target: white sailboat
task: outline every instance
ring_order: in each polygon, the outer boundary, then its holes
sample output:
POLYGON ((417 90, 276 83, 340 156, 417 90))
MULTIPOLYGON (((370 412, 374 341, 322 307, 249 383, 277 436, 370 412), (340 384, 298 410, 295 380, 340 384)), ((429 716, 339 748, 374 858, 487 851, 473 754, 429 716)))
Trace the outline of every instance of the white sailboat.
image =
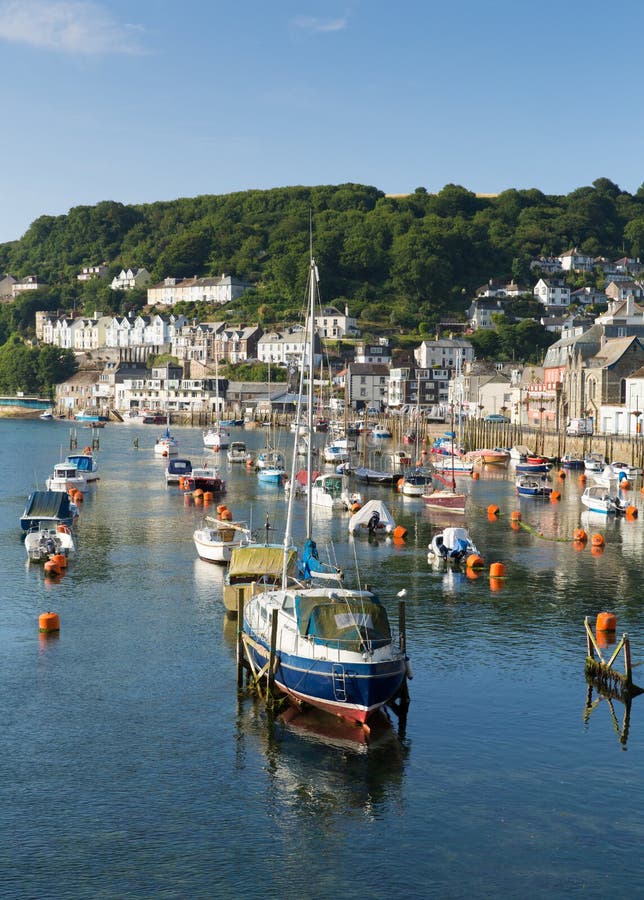
POLYGON ((226 450, 229 446, 231 437, 229 431, 222 427, 219 421, 220 411, 219 384, 218 359, 217 351, 215 349, 215 408, 216 424, 203 433, 203 441, 205 447, 214 451, 226 450))
MULTIPOLYGON (((284 546, 282 586, 253 595, 244 606, 243 633, 251 664, 258 670, 266 665, 272 654, 271 646, 272 622, 276 616, 274 682, 276 687, 299 703, 305 703, 363 724, 374 711, 382 707, 402 690, 408 670, 405 654, 392 637, 386 610, 371 591, 346 589, 336 585, 332 587, 308 587, 289 584, 287 576, 288 553, 291 543, 294 492, 290 492, 284 546)), ((311 436, 313 428, 313 349, 315 300, 318 289, 318 269, 311 257, 309 271, 309 383, 308 432, 311 436)), ((314 575, 319 564, 312 534, 312 506, 309 495, 307 502, 307 541, 305 547, 309 552, 304 569, 304 576, 314 575)), ((312 448, 309 440, 307 463, 309 478, 312 468, 312 448)), ((291 479, 295 477, 295 459, 291 479)))

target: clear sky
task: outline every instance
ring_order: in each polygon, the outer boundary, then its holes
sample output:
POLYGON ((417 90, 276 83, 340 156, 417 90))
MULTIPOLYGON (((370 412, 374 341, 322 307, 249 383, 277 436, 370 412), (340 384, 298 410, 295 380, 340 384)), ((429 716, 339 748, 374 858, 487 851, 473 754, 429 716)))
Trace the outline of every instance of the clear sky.
POLYGON ((639 37, 644 27, 644 5, 638 0, 540 0, 539 4, 511 0, 99 0, 0 0, 1 105, 4 125, 0 148, 0 242, 19 238, 38 215, 62 215, 72 207, 107 200, 136 203, 268 187, 359 182, 396 194, 422 187, 433 192, 452 182, 479 193, 535 187, 547 193, 565 193, 605 176, 632 193, 644 182, 644 122, 639 105, 643 75, 639 37))

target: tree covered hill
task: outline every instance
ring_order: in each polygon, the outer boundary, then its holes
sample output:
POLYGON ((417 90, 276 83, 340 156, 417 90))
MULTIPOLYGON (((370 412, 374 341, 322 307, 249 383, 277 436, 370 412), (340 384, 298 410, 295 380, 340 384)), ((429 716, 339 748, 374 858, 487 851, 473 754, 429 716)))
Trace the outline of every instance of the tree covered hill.
POLYGON ((474 290, 491 278, 511 278, 532 286, 529 262, 540 255, 557 255, 573 246, 593 256, 644 256, 644 186, 633 196, 603 177, 564 196, 546 195, 537 190, 508 190, 494 197, 480 197, 462 187, 450 184, 434 195, 421 188, 403 197, 388 197, 375 187, 353 184, 248 191, 218 196, 203 196, 142 205, 125 205, 111 201, 71 209, 67 215, 38 217, 20 240, 0 245, 0 270, 21 277, 35 273, 50 286, 0 321, 0 339, 27 326, 34 308, 74 308, 79 312, 120 312, 145 305, 145 291, 125 295, 110 290, 106 281, 78 282, 76 276, 82 266, 108 262, 110 277, 124 267, 146 267, 156 282, 167 276, 219 275, 224 271, 256 286, 226 314, 274 322, 299 313, 306 280, 310 216, 313 223, 313 250, 320 269, 323 302, 349 302, 351 312, 364 320, 404 328, 430 327, 447 313, 462 313, 474 290))

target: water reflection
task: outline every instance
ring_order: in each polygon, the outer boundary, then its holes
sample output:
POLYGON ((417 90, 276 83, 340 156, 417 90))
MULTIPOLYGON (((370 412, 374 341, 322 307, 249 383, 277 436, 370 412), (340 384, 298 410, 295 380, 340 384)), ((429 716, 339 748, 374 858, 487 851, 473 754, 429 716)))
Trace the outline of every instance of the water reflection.
POLYGON ((589 681, 587 691, 583 714, 584 725, 588 731, 591 716, 603 701, 605 702, 613 729, 623 750, 627 750, 628 735, 629 737, 632 698, 628 696, 620 698, 598 691, 593 684, 589 681), (619 719, 615 708, 618 702, 624 707, 619 719), (596 692, 596 699, 592 699, 596 692))
MULTIPOLYGON (((266 760, 267 784, 271 805, 307 821, 314 815, 317 828, 333 833, 338 817, 355 816, 369 820, 382 818, 395 805, 397 814, 403 811, 402 788, 405 762, 409 749, 396 733, 388 716, 384 713, 372 723, 370 734, 358 726, 316 710, 292 714, 271 721, 260 701, 246 699, 240 702, 238 720, 238 746, 249 741, 259 746, 266 760)), ((239 749, 238 760, 246 759, 244 749, 239 749)))

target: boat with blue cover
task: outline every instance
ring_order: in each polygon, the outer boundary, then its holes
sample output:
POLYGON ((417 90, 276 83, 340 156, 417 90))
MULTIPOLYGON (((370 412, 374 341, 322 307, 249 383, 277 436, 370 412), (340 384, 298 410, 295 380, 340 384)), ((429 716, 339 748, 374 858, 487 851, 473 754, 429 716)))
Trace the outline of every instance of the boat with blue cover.
POLYGON ((78 507, 71 500, 68 494, 62 491, 36 490, 29 495, 24 511, 20 520, 20 525, 23 532, 27 532, 35 528, 56 528, 59 524, 71 527, 78 514, 78 507))

